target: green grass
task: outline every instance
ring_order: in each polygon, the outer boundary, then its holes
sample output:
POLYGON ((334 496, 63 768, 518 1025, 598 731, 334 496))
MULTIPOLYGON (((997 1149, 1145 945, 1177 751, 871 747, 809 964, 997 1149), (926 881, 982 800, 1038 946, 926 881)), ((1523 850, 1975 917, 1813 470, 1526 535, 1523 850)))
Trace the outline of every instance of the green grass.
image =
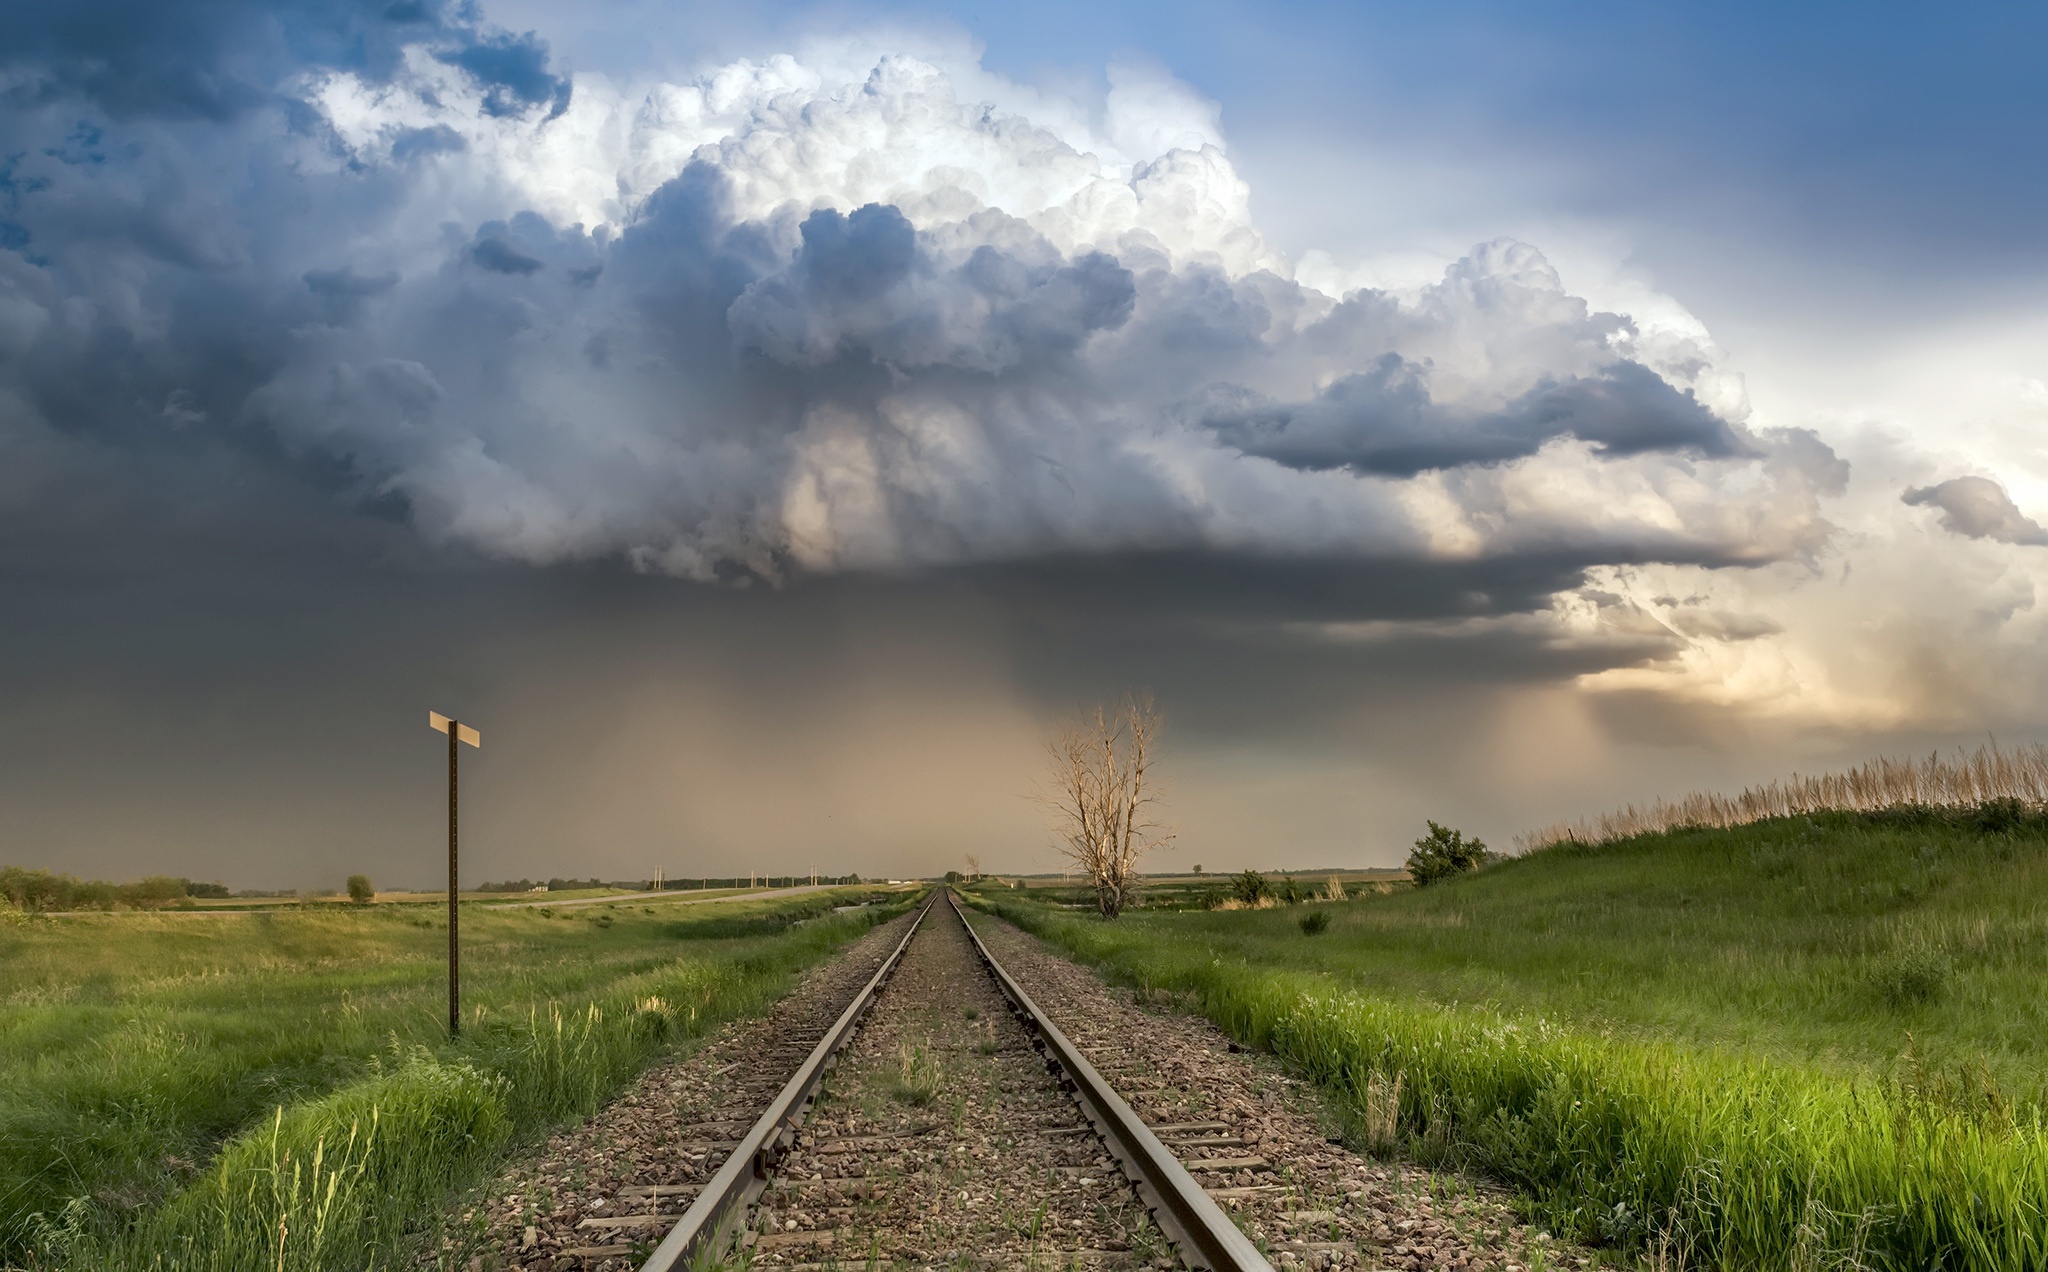
POLYGON ((1410 1150, 1473 1164, 1519 1186, 1543 1223, 1636 1251, 1658 1241, 1688 1249, 1694 1267, 1824 1267, 1850 1256, 1876 1267, 1994 1269, 2048 1267, 2048 1147, 2042 1116, 2048 1063, 2048 826, 2035 817, 1914 814, 1825 814, 1723 830, 1678 830, 1596 847, 1559 846, 1435 888, 1313 907, 1332 916, 1325 933, 1304 935, 1300 908, 1224 912, 1137 910, 1113 926, 991 892, 990 900, 1027 926, 1130 981, 1188 992, 1235 1037, 1278 1052, 1332 1088, 1358 1112, 1400 1078, 1400 1131, 1410 1150))
POLYGON ((83 1266, 321 1267, 344 1250, 352 1268, 392 1259, 451 1189, 486 1166, 511 1138, 596 1106, 660 1050, 779 994, 792 974, 866 928, 877 912, 811 918, 866 888, 842 893, 688 906, 623 902, 550 911, 463 906, 465 1038, 445 1039, 445 915, 431 904, 221 917, 126 915, 16 921, 0 927, 0 1259, 83 1266))

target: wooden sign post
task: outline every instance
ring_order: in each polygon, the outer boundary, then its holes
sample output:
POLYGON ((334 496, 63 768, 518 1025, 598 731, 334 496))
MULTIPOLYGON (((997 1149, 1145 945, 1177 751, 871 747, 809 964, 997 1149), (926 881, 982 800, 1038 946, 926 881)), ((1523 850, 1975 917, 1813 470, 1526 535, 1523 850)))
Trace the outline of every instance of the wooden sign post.
POLYGON ((477 730, 436 712, 430 711, 430 727, 448 736, 448 1017, 450 1038, 458 1036, 460 1027, 458 909, 458 745, 463 742, 480 749, 480 734, 477 730))

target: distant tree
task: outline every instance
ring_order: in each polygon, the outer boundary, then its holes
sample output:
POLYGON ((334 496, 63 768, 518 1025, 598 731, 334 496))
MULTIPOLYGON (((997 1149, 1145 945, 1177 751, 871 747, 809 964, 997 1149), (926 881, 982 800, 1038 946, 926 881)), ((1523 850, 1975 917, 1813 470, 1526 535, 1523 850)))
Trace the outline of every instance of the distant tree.
POLYGON ((1130 902, 1140 858, 1170 838, 1151 817, 1158 800, 1155 753, 1164 719, 1148 697, 1127 695, 1111 707, 1100 706, 1068 720, 1047 746, 1051 772, 1040 800, 1053 814, 1061 849, 1093 887, 1100 915, 1115 919, 1130 902))
POLYGON ((1467 840, 1460 832, 1428 820, 1429 833, 1416 841, 1407 862, 1409 872, 1416 886, 1428 886, 1476 869, 1490 861, 1494 854, 1477 838, 1467 840))
POLYGON ((486 882, 479 885, 476 890, 482 892, 505 893, 523 893, 539 890, 545 890, 545 885, 536 885, 531 879, 522 879, 497 882, 486 882))
POLYGON ((182 900, 187 896, 184 880, 162 876, 151 876, 135 882, 118 885, 116 894, 119 902, 138 909, 162 909, 182 900))
POLYGON ((362 874, 355 874, 348 877, 346 886, 349 899, 356 904, 368 904, 374 900, 374 888, 369 877, 362 874))
POLYGON ((949 884, 956 884, 962 882, 962 875, 960 871, 956 870, 948 870, 944 876, 944 881, 949 884))
POLYGON ((198 898, 209 898, 224 899, 230 896, 230 891, 224 884, 183 880, 186 896, 198 898))
POLYGON ((1197 875, 1201 874, 1203 869, 1201 864, 1197 863, 1192 867, 1192 872, 1197 875))
POLYGON ((1247 905, 1255 905, 1272 895, 1271 885, 1264 875, 1252 869, 1247 869, 1233 879, 1232 884, 1236 899, 1247 905))

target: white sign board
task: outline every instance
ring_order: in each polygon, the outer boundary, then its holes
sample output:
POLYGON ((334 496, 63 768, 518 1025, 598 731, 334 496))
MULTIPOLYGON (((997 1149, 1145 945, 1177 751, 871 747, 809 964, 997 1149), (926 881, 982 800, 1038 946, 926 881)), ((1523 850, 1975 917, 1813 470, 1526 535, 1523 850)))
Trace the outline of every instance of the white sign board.
POLYGON ((457 739, 474 747, 480 748, 480 733, 475 729, 457 722, 437 712, 430 711, 430 727, 437 731, 445 734, 449 732, 451 724, 454 728, 457 739))

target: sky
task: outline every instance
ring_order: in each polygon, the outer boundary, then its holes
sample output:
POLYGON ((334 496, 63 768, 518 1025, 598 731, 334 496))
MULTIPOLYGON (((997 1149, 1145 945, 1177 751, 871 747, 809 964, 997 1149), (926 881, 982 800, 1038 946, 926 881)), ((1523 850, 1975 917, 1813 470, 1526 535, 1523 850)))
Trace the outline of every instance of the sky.
POLYGON ((0 861, 113 878, 165 872, 259 888, 433 882, 443 849, 443 751, 430 708, 481 728, 464 774, 465 879, 696 874, 1057 869, 1053 835, 1032 796, 1061 717, 1124 692, 1150 692, 1166 716, 1163 869, 1394 865, 1431 818, 1510 847, 1519 831, 1618 805, 1897 754, 2047 738, 2036 587, 2048 577, 2048 250, 2037 215, 2048 185, 2039 6, 1482 4, 777 5, 93 0, 0 12, 0 861))

